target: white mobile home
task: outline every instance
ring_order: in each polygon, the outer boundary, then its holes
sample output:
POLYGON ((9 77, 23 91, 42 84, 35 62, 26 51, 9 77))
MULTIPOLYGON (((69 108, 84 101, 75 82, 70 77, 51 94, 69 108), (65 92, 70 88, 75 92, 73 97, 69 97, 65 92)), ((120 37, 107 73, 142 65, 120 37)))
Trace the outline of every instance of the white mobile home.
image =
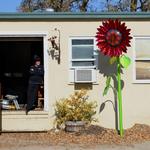
POLYGON ((101 25, 102 21, 106 19, 119 19, 124 22, 131 29, 131 33, 133 37, 130 47, 127 54, 132 59, 132 63, 128 69, 123 72, 122 77, 124 82, 123 93, 123 109, 124 127, 127 128, 132 126, 136 123, 150 124, 150 13, 69 13, 56 13, 53 12, 49 13, 0 13, 0 58, 1 96, 7 93, 7 89, 11 87, 15 88, 16 92, 19 96, 18 104, 22 104, 26 103, 26 90, 28 78, 28 68, 31 63, 34 54, 38 54, 42 59, 45 73, 44 76, 44 106, 43 110, 29 112, 29 114, 25 116, 25 111, 20 110, 16 111, 2 111, 2 129, 9 131, 40 131, 47 130, 53 127, 54 113, 54 104, 56 100, 70 95, 76 90, 84 88, 89 90, 90 99, 98 101, 97 117, 99 120, 99 125, 111 128, 115 128, 116 124, 114 108, 114 103, 115 99, 113 91, 110 90, 107 96, 103 97, 102 93, 105 86, 105 76, 111 74, 114 70, 108 63, 108 59, 99 52, 96 46, 95 37, 97 31, 97 27, 101 25), (105 102, 105 108, 99 113, 100 105, 105 102), (50 39, 55 37, 55 46, 51 43, 50 39))

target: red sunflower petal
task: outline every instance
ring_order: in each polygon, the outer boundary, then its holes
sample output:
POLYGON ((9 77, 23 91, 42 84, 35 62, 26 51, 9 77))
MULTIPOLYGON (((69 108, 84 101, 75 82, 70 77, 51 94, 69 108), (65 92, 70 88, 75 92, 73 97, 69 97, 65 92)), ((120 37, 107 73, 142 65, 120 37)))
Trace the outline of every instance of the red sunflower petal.
POLYGON ((107 20, 102 22, 102 26, 100 26, 97 30, 99 31, 96 33, 96 37, 97 45, 100 50, 104 55, 113 56, 118 56, 122 55, 123 52, 127 53, 127 47, 128 47, 132 46, 130 44, 132 37, 131 38, 130 33, 131 29, 130 28, 129 30, 125 24, 126 23, 122 23, 118 20, 107 20), (119 35, 118 33, 119 31, 119 35), (107 35, 107 39, 106 37, 107 35), (117 46, 116 44, 117 42, 117 46))

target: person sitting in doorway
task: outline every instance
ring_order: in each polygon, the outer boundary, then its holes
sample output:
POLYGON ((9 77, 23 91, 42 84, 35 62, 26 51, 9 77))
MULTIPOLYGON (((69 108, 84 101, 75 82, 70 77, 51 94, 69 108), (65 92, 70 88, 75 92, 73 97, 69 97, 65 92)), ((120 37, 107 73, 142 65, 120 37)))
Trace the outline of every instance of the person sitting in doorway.
POLYGON ((35 109, 37 104, 37 99, 38 89, 41 84, 43 84, 43 80, 44 70, 42 65, 41 64, 41 60, 39 56, 34 56, 34 65, 30 67, 30 75, 28 88, 27 95, 27 99, 26 114, 27 115, 29 111, 35 109))

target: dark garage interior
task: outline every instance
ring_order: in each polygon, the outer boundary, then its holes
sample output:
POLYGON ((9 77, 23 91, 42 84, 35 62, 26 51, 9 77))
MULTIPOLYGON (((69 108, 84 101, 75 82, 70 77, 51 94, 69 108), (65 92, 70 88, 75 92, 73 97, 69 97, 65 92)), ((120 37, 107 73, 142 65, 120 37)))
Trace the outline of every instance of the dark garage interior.
POLYGON ((43 37, 1 37, 0 40, 0 94, 1 98, 6 97, 4 96, 8 94, 13 95, 18 95, 18 103, 21 104, 26 104, 27 89, 28 85, 29 73, 29 69, 30 67, 33 63, 33 59, 35 55, 36 55, 40 56, 43 65, 43 37))

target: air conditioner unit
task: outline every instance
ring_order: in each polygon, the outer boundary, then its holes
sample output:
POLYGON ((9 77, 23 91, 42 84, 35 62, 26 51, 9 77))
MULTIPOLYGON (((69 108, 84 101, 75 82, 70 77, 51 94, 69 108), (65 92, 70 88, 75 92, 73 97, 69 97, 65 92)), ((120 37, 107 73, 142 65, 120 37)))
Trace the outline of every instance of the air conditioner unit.
POLYGON ((75 69, 75 83, 91 83, 96 82, 96 70, 94 69, 75 69))

